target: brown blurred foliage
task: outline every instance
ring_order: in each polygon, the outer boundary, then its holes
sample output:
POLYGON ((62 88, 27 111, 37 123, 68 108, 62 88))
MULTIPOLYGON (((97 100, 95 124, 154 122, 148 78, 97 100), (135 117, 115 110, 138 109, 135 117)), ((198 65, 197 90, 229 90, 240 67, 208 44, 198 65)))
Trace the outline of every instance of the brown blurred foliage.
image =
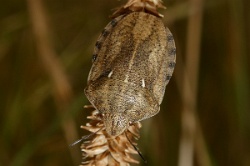
MULTIPOLYGON (((83 92, 91 63, 91 57, 95 41, 102 30, 110 20, 111 10, 121 5, 127 1, 108 0, 104 1, 93 0, 89 1, 83 0, 29 0, 25 1, 3 0, 0 6, 0 105, 1 110, 0 123, 0 165, 9 165, 14 166, 49 165, 80 165, 81 157, 80 145, 69 148, 69 144, 81 136, 88 134, 79 127, 87 122, 86 116, 91 113, 87 110, 83 109, 83 105, 89 104, 83 92), (42 8, 42 17, 37 9, 37 5, 42 8), (45 23, 45 29, 41 28, 43 23, 45 23)), ((195 166, 211 165, 218 166, 250 166, 250 157, 250 56, 250 4, 249 0, 163 0, 167 10, 159 10, 166 16, 162 19, 174 35, 177 47, 177 60, 176 69, 173 77, 166 89, 166 94, 159 114, 152 118, 142 122, 141 137, 138 142, 140 149, 148 161, 148 165, 158 165, 181 166, 180 148, 183 140, 190 140, 193 151, 192 161, 195 166), (185 118, 190 102, 193 107, 191 113, 191 124, 195 126, 194 131, 185 130, 185 118), (185 90, 185 81, 190 88, 185 90), (203 5, 195 5, 201 1, 203 5), (186 134, 190 132, 192 137, 186 134)))

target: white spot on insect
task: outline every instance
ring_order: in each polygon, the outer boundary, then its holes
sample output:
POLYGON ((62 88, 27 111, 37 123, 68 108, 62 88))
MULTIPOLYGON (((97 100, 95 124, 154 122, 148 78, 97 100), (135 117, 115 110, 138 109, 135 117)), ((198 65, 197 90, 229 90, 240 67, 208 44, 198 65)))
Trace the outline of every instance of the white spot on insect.
POLYGON ((113 70, 108 74, 108 78, 110 78, 112 76, 113 72, 113 70))
POLYGON ((144 89, 145 85, 145 81, 146 80, 142 79, 142 86, 144 89))
POLYGON ((124 82, 127 83, 128 81, 128 76, 129 78, 128 73, 125 77, 125 78, 124 82))

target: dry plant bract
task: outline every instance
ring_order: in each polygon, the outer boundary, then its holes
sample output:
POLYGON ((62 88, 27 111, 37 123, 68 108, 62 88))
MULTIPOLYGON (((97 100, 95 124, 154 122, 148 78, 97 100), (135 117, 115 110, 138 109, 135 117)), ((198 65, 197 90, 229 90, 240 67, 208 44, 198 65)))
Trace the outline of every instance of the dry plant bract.
POLYGON ((163 4, 162 0, 128 0, 128 2, 124 5, 120 7, 113 13, 112 17, 115 17, 128 12, 141 12, 141 11, 150 13, 159 17, 163 17, 163 15, 158 12, 157 9, 157 8, 161 8, 165 9, 166 8, 163 4))
POLYGON ((128 127, 126 131, 120 135, 116 137, 111 137, 106 133, 102 119, 102 116, 98 110, 94 110, 91 115, 87 117, 91 121, 84 126, 80 127, 91 132, 96 134, 89 140, 85 141, 81 146, 82 152, 83 152, 84 162, 82 162, 82 166, 105 166, 109 165, 116 166, 120 165, 125 166, 130 164, 128 163, 134 163, 138 164, 139 162, 131 157, 132 154, 137 154, 137 152, 131 144, 136 145, 135 140, 139 140, 139 128, 141 128, 141 124, 139 122, 132 125, 128 127), (128 141, 131 140, 131 143, 128 141))

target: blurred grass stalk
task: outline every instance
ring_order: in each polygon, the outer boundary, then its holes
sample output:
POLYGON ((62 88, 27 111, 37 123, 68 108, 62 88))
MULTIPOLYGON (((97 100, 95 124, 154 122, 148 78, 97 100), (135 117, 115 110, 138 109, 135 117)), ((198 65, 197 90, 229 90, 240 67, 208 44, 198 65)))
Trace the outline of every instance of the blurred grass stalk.
POLYGON ((182 76, 179 75, 177 80, 179 88, 181 93, 183 104, 183 109, 181 115, 181 135, 179 149, 179 155, 178 166, 194 166, 194 154, 196 154, 198 164, 201 166, 210 166, 211 164, 209 158, 208 153, 205 147, 205 143, 200 126, 196 113, 197 105, 197 99, 198 79, 199 71, 200 49, 202 24, 203 0, 190 0, 189 3, 190 3, 188 17, 187 33, 186 50, 186 63, 180 62, 182 63, 177 62, 182 68, 182 76))
MULTIPOLYGON (((65 73, 63 69, 63 66, 60 61, 57 54, 53 48, 53 45, 50 38, 51 34, 46 18, 46 14, 42 4, 42 0, 27 0, 30 17, 33 28, 34 37, 36 42, 36 45, 41 62, 50 77, 53 84, 54 93, 54 97, 57 107, 57 113, 59 117, 68 110, 73 94, 72 89, 65 73)), ((78 135, 76 129, 76 125, 73 119, 67 119, 63 120, 61 125, 68 145, 78 138, 78 135)), ((80 160, 80 155, 76 151, 70 150, 71 157, 76 165, 80 160)))
POLYGON ((250 90, 249 85, 250 85, 248 77, 249 77, 249 74, 247 66, 249 61, 247 53, 247 31, 245 28, 247 23, 244 19, 244 4, 242 0, 230 0, 229 3, 229 7, 231 19, 229 26, 230 29, 229 44, 230 51, 228 52, 230 55, 233 67, 233 73, 235 87, 236 97, 236 108, 238 113, 239 119, 240 129, 242 133, 240 134, 246 134, 247 132, 248 131, 244 131, 247 127, 247 122, 249 122, 248 116, 246 116, 250 110, 249 105, 249 95, 250 90))
POLYGON ((239 155, 241 156, 242 164, 247 166, 250 163, 249 156, 249 146, 243 145, 244 142, 249 142, 249 139, 241 136, 247 136, 249 133, 249 113, 250 107, 249 102, 250 96, 249 67, 249 53, 248 55, 249 43, 247 37, 248 32, 246 28, 248 23, 245 18, 247 17, 245 14, 244 9, 246 10, 248 8, 244 8, 244 0, 229 0, 229 9, 230 15, 229 30, 231 33, 229 34, 228 49, 229 47, 228 54, 230 55, 232 66, 232 75, 234 83, 235 99, 235 103, 236 108, 235 115, 235 119, 237 119, 239 127, 239 133, 235 133, 235 135, 240 135, 241 137, 239 140, 239 146, 244 146, 241 151, 239 155), (247 154, 243 151, 248 152, 247 154))

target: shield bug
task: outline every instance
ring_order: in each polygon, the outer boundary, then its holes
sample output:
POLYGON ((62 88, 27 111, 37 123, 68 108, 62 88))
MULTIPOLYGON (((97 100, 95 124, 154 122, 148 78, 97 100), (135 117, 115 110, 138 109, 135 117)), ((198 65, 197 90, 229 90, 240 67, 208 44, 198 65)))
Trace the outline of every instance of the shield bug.
POLYGON ((87 86, 85 89, 85 93, 88 99, 91 103, 102 115, 103 120, 107 133, 112 136, 120 135, 130 124, 149 118, 155 115, 159 112, 165 91, 165 88, 171 77, 175 66, 176 50, 173 36, 167 27, 166 29, 161 19, 153 15, 143 12, 133 12, 128 14, 117 17, 108 24, 98 39, 95 46, 93 57, 93 63, 88 78, 87 86))

